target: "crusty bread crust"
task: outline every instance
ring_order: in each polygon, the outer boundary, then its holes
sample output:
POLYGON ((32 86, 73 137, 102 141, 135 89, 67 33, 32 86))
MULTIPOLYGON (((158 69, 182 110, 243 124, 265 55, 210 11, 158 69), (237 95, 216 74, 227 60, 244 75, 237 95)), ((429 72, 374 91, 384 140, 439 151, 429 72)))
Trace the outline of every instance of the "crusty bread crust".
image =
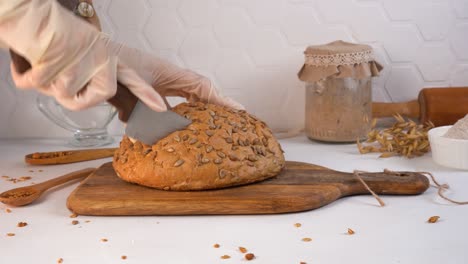
POLYGON ((192 123, 186 129, 172 133, 152 146, 146 145, 138 141, 133 142, 125 135, 120 144, 120 148, 115 152, 113 166, 119 177, 126 181, 158 189, 183 191, 188 190, 199 190, 214 189, 251 183, 273 177, 281 171, 285 163, 282 149, 269 128, 261 121, 246 112, 210 104, 198 103, 182 103, 172 109, 177 113, 191 119, 192 123))

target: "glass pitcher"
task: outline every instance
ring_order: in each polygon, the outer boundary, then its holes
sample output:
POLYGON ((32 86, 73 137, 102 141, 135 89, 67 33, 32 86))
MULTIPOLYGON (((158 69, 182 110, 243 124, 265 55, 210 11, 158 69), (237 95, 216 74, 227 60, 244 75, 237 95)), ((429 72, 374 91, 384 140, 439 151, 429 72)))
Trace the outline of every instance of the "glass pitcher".
POLYGON ((93 107, 79 111, 72 111, 65 108, 58 103, 54 98, 39 94, 37 98, 37 105, 40 111, 49 119, 59 126, 73 133, 73 137, 68 142, 70 145, 78 147, 86 147, 101 146, 109 144, 113 142, 113 138, 108 134, 107 127, 117 113, 116 109, 111 105, 105 102, 93 107))

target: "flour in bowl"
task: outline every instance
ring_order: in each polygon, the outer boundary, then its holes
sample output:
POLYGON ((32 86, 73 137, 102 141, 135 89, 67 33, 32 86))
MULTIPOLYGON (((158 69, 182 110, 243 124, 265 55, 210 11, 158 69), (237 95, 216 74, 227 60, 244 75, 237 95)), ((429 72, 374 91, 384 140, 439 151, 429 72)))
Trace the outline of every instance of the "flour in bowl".
POLYGON ((456 139, 468 139, 468 115, 465 116, 465 117, 457 121, 447 132, 444 136, 444 137, 456 139))

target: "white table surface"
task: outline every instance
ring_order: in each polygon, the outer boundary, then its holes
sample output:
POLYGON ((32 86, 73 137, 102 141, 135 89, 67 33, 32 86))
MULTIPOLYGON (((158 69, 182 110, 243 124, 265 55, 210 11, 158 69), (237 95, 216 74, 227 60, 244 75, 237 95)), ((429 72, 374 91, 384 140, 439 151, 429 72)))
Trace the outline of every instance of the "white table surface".
MULTIPOLYGON (((438 263, 468 263, 468 205, 462 206, 450 204, 437 197, 435 188, 431 187, 426 193, 418 196, 381 196, 387 205, 381 208, 372 196, 367 195, 344 198, 322 208, 307 212, 277 215, 232 216, 136 217, 100 217, 78 216, 79 225, 72 225, 65 203, 69 194, 78 184, 74 183, 49 192, 38 202, 29 206, 11 209, 11 213, 5 213, 6 205, 0 204, 0 263, 57 263, 57 259, 63 258, 63 263, 178 263, 247 263, 237 248, 242 245, 257 256, 251 263, 264 263, 297 264, 303 261, 307 263, 438 263), (441 216, 440 221, 432 225, 425 222, 433 215, 441 216), (17 222, 28 222, 27 227, 19 228, 17 222), (348 227, 355 231, 354 235, 346 235, 348 227), (313 238, 311 242, 300 241, 305 237, 313 238), (224 254, 232 256, 227 260, 220 259, 224 254), (214 243, 221 244, 220 248, 213 248, 214 243), (300 228, 295 227, 294 223, 302 223, 300 228), (107 238, 108 242, 101 242, 100 238, 107 238), (6 233, 16 233, 12 238, 6 233), (122 255, 128 256, 126 260, 121 259, 122 255)), ((308 141, 303 135, 292 139, 281 140, 287 160, 310 162, 338 170, 350 172, 355 169, 379 172, 385 168, 395 170, 426 171, 433 172, 440 182, 449 184, 452 188, 446 194, 454 199, 468 200, 468 172, 449 169, 434 164, 430 155, 409 160, 404 158, 377 159, 375 154, 360 155, 354 144, 326 144, 308 141)), ((0 178, 0 192, 13 188, 43 181, 82 168, 99 165, 111 159, 56 166, 28 166, 22 160, 27 153, 68 149, 61 140, 31 140, 0 140, 0 175, 7 175, 11 177, 32 176, 31 180, 14 184, 0 178)))

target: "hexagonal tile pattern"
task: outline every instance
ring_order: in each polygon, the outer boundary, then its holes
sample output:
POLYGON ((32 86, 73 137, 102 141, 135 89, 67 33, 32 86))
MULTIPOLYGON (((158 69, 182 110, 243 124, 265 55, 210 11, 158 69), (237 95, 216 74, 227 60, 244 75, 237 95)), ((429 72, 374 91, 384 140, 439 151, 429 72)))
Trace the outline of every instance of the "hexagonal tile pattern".
POLYGON ((215 20, 218 22, 213 25, 213 31, 216 38, 218 42, 222 48, 245 48, 249 44, 252 34, 252 28, 254 27, 245 11, 239 8, 226 8, 219 11, 216 15, 215 20))
MULTIPOLYGON (((439 86, 468 86, 468 0, 242 0, 95 0, 94 4, 104 31, 116 40, 207 76, 226 95, 231 96, 245 105, 249 111, 264 119, 276 132, 299 131, 304 124, 304 84, 298 80, 297 73, 304 61, 303 52, 307 46, 326 43, 338 39, 372 45, 377 59, 385 67, 378 78, 373 78, 373 99, 380 101, 404 101, 414 99, 422 87, 439 86)), ((0 122, 12 125, 0 127, 0 137, 46 137, 51 135, 69 137, 70 133, 52 124, 36 108, 35 93, 15 89, 9 73, 9 59, 5 52, 0 52, 0 84, 3 88, 0 97, 0 122), (32 125, 38 129, 27 129, 32 125)), ((112 134, 123 134, 123 128, 116 118, 108 128, 112 134)), ((175 102, 183 99, 170 99, 175 102)))
POLYGON ((108 13, 112 23, 116 26, 117 30, 139 30, 142 28, 150 14, 147 4, 145 0, 135 0, 130 2, 125 0, 115 0, 110 2, 108 9, 108 13))
POLYGON ((144 27, 143 31, 144 35, 147 39, 150 44, 151 48, 156 49, 173 49, 175 50, 179 48, 185 35, 185 30, 180 21, 175 10, 158 8, 153 10, 148 22, 144 27))
POLYGON ((462 24, 458 24, 451 30, 450 39, 451 44, 456 54, 459 58, 464 60, 468 60, 468 27, 468 23, 460 23, 462 24))
POLYGON ((468 63, 466 64, 460 64, 455 66, 451 74, 451 78, 450 86, 467 86, 468 82, 468 63))
POLYGON ((148 3, 152 8, 175 8, 179 6, 182 1, 183 0, 149 0, 148 3))
POLYGON ((422 74, 424 81, 442 81, 446 80, 449 75, 452 68, 455 62, 455 58, 451 51, 450 47, 448 43, 427 43, 421 47, 415 60, 416 63, 422 74))
POLYGON ((411 25, 393 25, 384 32, 386 33, 383 37, 384 48, 385 48, 392 62, 409 62, 413 60, 423 42, 423 41, 420 37, 418 30, 411 25))
POLYGON ((419 2, 417 1, 395 0, 383 0, 383 5, 391 20, 410 20, 413 18, 415 10, 417 9, 419 2), (405 8, 401 7, 405 6, 405 8))
POLYGON ((286 0, 277 0, 273 1, 269 0, 250 0, 245 7, 248 13, 256 24, 264 26, 265 25, 278 25, 284 15, 284 10, 286 7, 286 0))
POLYGON ((351 37, 343 26, 328 26, 320 25, 314 16, 314 6, 310 5, 302 5, 300 6, 292 6, 287 12, 281 24, 281 28, 284 33, 289 44, 294 45, 300 45, 304 46, 331 42, 338 39, 347 41, 351 41, 351 37))
POLYGON ((458 18, 468 18, 468 0, 454 0, 453 3, 453 7, 454 5, 455 12, 458 18))
POLYGON ((250 56, 252 57, 255 64, 260 67, 278 66, 284 64, 285 61, 287 61, 290 55, 290 52, 287 47, 284 39, 279 31, 271 30, 259 30, 253 33, 250 46, 247 50, 250 56))
POLYGON ((420 73, 414 65, 407 65, 403 66, 393 66, 390 71, 388 80, 387 81, 385 87, 388 92, 390 96, 392 101, 397 102, 401 102, 405 101, 414 100, 417 96, 424 83, 420 75, 420 73))
POLYGON ((186 64, 190 68, 194 68, 211 69, 215 63, 216 59, 218 46, 214 35, 212 31, 204 29, 195 29, 189 32, 180 49, 180 55, 182 59, 186 64))
POLYGON ((219 58, 217 61, 215 69, 215 74, 219 82, 219 86, 224 90, 242 90, 242 87, 246 87, 249 81, 250 80, 255 78, 255 67, 250 59, 248 55, 241 51, 230 51, 221 53, 219 58))
POLYGON ((450 7, 447 2, 437 3, 432 3, 428 1, 427 2, 421 3, 418 9, 414 13, 415 21, 421 31, 425 40, 441 40, 445 38, 451 26, 455 23, 455 19, 452 12, 450 7))
POLYGON ((211 25, 213 22, 214 16, 218 6, 216 0, 204 0, 192 1, 183 1, 178 8, 178 12, 185 23, 193 27, 206 26, 211 25))

